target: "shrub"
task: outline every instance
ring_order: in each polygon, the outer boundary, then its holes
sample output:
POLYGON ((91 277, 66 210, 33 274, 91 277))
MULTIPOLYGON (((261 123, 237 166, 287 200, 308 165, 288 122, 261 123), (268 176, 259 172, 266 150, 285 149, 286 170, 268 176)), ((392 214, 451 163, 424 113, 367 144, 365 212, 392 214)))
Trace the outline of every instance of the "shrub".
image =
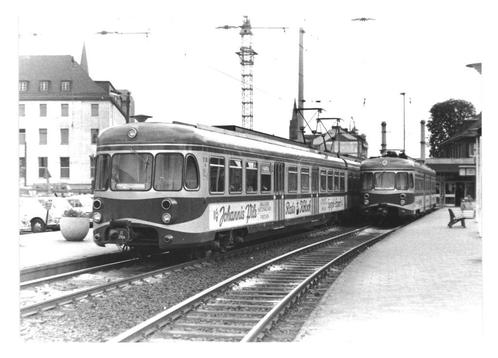
POLYGON ((65 211, 64 212, 63 216, 66 217, 86 217, 88 216, 84 213, 73 208, 72 208, 65 211))

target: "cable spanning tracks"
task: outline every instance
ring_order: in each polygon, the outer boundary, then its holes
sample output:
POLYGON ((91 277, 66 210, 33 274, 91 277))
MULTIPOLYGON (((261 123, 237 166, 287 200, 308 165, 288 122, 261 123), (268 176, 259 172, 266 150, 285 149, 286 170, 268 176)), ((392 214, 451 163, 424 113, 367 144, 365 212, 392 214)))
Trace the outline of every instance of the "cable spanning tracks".
POLYGON ((237 341, 244 342, 261 340, 265 334, 279 319, 309 288, 314 286, 336 266, 349 260, 362 250, 380 240, 398 228, 381 230, 366 227, 358 229, 306 246, 265 262, 230 278, 170 308, 110 340, 110 342, 124 342, 176 340, 225 341, 237 341))

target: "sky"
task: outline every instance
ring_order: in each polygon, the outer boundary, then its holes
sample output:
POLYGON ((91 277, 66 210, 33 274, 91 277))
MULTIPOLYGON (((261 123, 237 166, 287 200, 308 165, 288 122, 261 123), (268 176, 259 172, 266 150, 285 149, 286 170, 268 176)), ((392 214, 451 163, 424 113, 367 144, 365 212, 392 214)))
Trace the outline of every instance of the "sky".
MULTIPOLYGON (((381 121, 387 121, 387 148, 403 148, 403 97, 400 93, 405 92, 405 130, 407 155, 420 156, 420 120, 429 120, 432 105, 450 99, 463 99, 473 103, 477 112, 482 110, 482 79, 478 72, 465 66, 471 63, 482 62, 484 43, 482 17, 485 10, 480 1, 421 1, 244 1, 88 2, 99 6, 73 7, 67 2, 48 2, 49 7, 29 0, 29 11, 18 12, 18 55, 72 55, 79 63, 84 42, 91 79, 111 81, 116 88, 130 90, 135 101, 135 113, 151 115, 155 121, 177 121, 212 125, 223 124, 241 125, 241 67, 237 54, 241 40, 238 30, 215 29, 224 25, 241 26, 244 16, 248 16, 253 27, 288 27, 285 31, 278 29, 253 29, 253 48, 257 53, 254 66, 254 129, 287 138, 293 105, 298 89, 298 30, 304 28, 304 95, 306 107, 323 107, 322 117, 339 117, 343 119, 342 126, 348 128, 354 126, 368 137, 370 156, 379 155, 381 136, 381 121), (96 35, 101 30, 122 32, 118 35, 96 35), (368 22, 351 21, 359 16, 376 19, 368 22), (129 33, 148 31, 149 35, 129 33)), ((306 118, 311 128, 315 129, 317 113, 306 111, 306 118)))

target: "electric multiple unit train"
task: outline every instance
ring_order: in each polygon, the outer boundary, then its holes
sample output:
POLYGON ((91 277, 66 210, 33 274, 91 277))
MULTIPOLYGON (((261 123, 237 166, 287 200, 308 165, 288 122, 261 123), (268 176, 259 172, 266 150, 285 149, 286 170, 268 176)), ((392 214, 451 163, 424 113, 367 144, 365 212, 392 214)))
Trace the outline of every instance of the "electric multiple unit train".
POLYGON ((202 249, 222 250, 271 231, 297 225, 316 225, 331 221, 359 207, 360 163, 329 153, 323 153, 292 141, 238 127, 214 127, 179 123, 143 122, 111 127, 101 132, 97 144, 93 215, 95 243, 100 246, 112 244, 138 248, 149 248, 174 251, 202 249))
POLYGON ((435 171, 411 158, 407 157, 403 154, 398 155, 394 152, 388 152, 385 156, 364 160, 361 164, 361 213, 366 216, 376 218, 389 217, 414 218, 436 207, 437 203, 436 184, 436 178, 435 171))

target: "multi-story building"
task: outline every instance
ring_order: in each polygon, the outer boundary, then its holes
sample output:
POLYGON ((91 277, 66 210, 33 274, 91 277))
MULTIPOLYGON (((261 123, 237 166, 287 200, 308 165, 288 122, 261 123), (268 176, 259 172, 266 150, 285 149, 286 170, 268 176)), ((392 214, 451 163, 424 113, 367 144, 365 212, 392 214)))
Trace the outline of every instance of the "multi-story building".
POLYGON ((109 81, 94 81, 89 76, 85 50, 83 49, 81 65, 76 62, 72 56, 20 56, 19 61, 19 134, 20 186, 46 188, 48 182, 53 189, 67 186, 74 191, 89 191, 94 173, 94 159, 97 137, 102 130, 108 127, 129 122, 134 109, 134 102, 128 90, 117 90, 109 81))
POLYGON ((352 157, 359 160, 367 159, 368 155, 368 144, 366 140, 366 136, 363 134, 359 135, 356 128, 349 130, 346 128, 342 128, 338 126, 334 126, 324 134, 315 134, 305 135, 306 142, 311 143, 311 146, 317 150, 330 152, 352 157))

